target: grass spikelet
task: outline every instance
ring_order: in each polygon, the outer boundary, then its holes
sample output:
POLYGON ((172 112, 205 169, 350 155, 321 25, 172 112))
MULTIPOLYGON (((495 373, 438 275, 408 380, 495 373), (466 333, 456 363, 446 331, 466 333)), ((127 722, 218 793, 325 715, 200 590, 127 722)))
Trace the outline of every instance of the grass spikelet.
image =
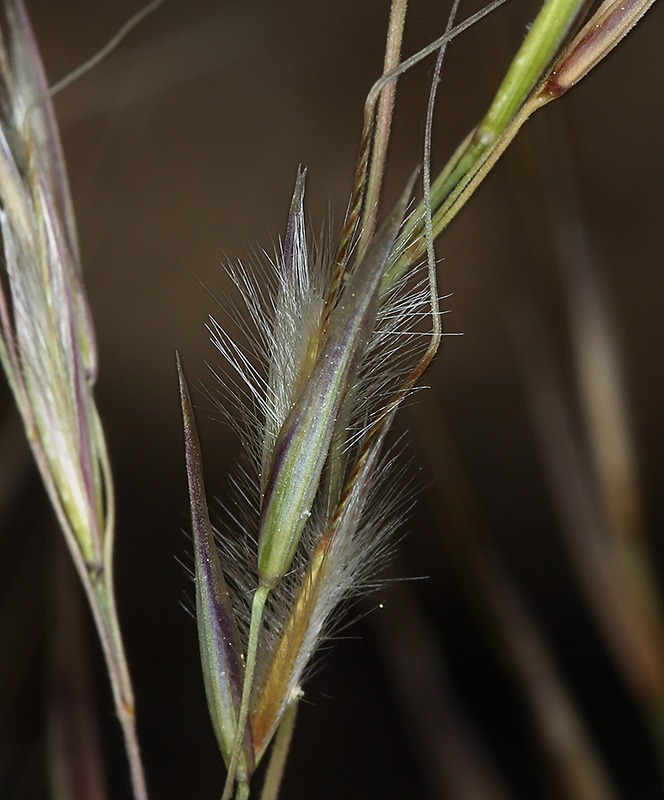
POLYGON ((276 444, 261 510, 258 562, 261 583, 271 588, 285 573, 289 566, 303 528, 309 516, 341 406, 356 373, 374 329, 378 305, 378 296, 385 264, 392 249, 412 186, 412 180, 395 210, 375 238, 349 280, 331 317, 325 340, 311 373, 298 395, 282 427, 276 444))
POLYGON ((264 665, 262 674, 258 674, 256 697, 252 706, 250 719, 258 759, 262 756, 287 706, 300 694, 303 677, 312 655, 329 626, 333 614, 346 599, 358 592, 377 571, 388 552, 391 536, 402 516, 396 512, 404 491, 387 495, 387 480, 394 477, 395 469, 390 469, 388 463, 380 463, 379 455, 385 434, 373 443, 370 456, 365 462, 361 471, 347 487, 348 493, 346 500, 332 517, 322 513, 311 531, 306 566, 300 568, 299 587, 278 598, 283 606, 277 616, 278 624, 271 622, 275 630, 266 642, 261 655, 264 665))
POLYGON ((2 296, 3 362, 34 449, 38 448, 42 472, 47 471, 46 479, 87 565, 102 569, 105 517, 102 469, 104 447, 91 393, 96 374, 96 349, 80 271, 77 240, 60 143, 51 104, 32 105, 46 90, 46 82, 23 7, 10 2, 6 7, 10 37, 0 62, 5 103, 0 131, 0 219, 11 304, 2 296))
MULTIPOLYGON (((365 503, 371 496, 374 510, 387 511, 378 500, 376 473, 387 476, 389 469, 377 470, 381 447, 394 411, 384 413, 423 346, 421 326, 429 299, 427 282, 416 275, 398 281, 381 299, 384 268, 395 241, 412 184, 389 219, 345 281, 326 331, 322 315, 330 289, 329 269, 307 251, 303 210, 304 172, 299 171, 281 255, 267 284, 274 287, 275 299, 252 283, 242 266, 230 270, 255 326, 242 346, 213 321, 210 326, 214 342, 237 375, 226 381, 226 391, 240 407, 233 423, 250 450, 247 471, 235 480, 239 501, 231 513, 238 530, 221 544, 233 607, 247 652, 243 707, 253 738, 256 763, 263 756, 287 707, 299 696, 303 673, 334 609, 376 568, 394 526, 392 513, 366 518, 365 503), (254 595, 253 609, 249 609, 245 599, 254 595)), ((244 728, 241 710, 238 729, 244 728)), ((229 775, 236 769, 231 759, 229 775)))
MULTIPOLYGON (((113 486, 105 439, 93 394, 97 371, 96 342, 83 282, 76 228, 60 140, 50 96, 70 79, 49 90, 25 7, 20 0, 4 0, 7 40, 0 29, 0 217, 5 273, 0 278, 0 360, 17 403, 35 460, 89 601, 108 667, 117 715, 123 728, 135 799, 144 800, 147 796, 135 727, 134 697, 116 612, 113 583, 113 543, 115 516, 113 486)), ((145 14, 140 12, 111 43, 111 48, 145 14)), ((156 7, 162 0, 154 0, 145 13, 156 7)))
POLYGON ((273 327, 271 331, 269 361, 270 366, 266 396, 268 406, 265 415, 265 432, 262 445, 261 474, 261 492, 264 492, 277 438, 296 396, 312 370, 320 345, 320 323, 323 305, 322 272, 309 268, 303 204, 306 170, 299 169, 284 240, 281 268, 277 274, 278 284, 273 327))

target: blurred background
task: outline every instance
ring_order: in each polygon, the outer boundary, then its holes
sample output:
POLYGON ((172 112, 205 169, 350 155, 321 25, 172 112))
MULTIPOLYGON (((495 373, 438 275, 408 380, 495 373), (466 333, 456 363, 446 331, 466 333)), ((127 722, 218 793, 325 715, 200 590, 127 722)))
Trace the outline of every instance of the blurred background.
MULTIPOLYGON (((663 9, 656 4, 618 50, 566 97, 536 115, 462 213, 438 241, 439 280, 449 333, 420 393, 399 413, 394 435, 407 431, 403 458, 418 490, 415 509, 407 520, 385 583, 359 603, 307 682, 281 796, 285 798, 644 798, 664 797, 664 655, 658 591, 664 553, 664 418, 664 292, 663 9)), ((218 300, 230 289, 222 264, 272 254, 284 227, 298 164, 308 167, 306 207, 313 232, 331 222, 338 233, 351 189, 364 97, 381 70, 389 6, 387 0, 327 3, 206 0, 170 0, 133 32, 115 53, 55 99, 77 217, 85 277, 101 353, 97 396, 114 468, 117 500, 116 591, 137 700, 138 726, 152 798, 219 797, 224 773, 205 704, 195 623, 181 605, 194 591, 189 577, 188 504, 174 354, 178 348, 193 387, 214 387, 207 365, 222 366, 204 328, 209 313, 221 321, 218 300)), ((54 574, 60 538, 3 380, 0 399, 0 798, 45 798, 54 574)), ((483 114, 539 5, 531 0, 514 0, 449 46, 434 123, 434 175, 483 114)), ((51 84, 95 53, 142 3, 131 0, 36 0, 27 4, 51 84)), ((399 81, 384 205, 389 206, 422 156, 426 104, 433 65, 429 60, 399 81)), ((93 626, 82 610, 108 797, 130 798, 125 759, 93 626)), ((201 390, 195 390, 209 496, 224 497, 240 445, 201 390)), ((443 32, 448 7, 430 0, 410 0, 403 53, 410 54, 443 32)), ((461 3, 461 18, 477 9, 461 3)))

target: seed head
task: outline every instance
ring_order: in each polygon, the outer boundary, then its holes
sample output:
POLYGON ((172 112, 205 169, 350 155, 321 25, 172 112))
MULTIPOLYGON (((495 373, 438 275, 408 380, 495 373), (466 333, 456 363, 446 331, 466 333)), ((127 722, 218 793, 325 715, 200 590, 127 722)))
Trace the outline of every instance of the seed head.
POLYGON ((77 548, 89 569, 103 569, 103 545, 112 500, 104 440, 92 393, 97 370, 97 356, 90 314, 82 281, 77 238, 65 167, 51 102, 46 96, 47 83, 27 15, 21 0, 4 0, 9 40, 0 39, 0 219, 7 282, 0 281, 0 358, 19 407, 37 462, 72 548, 77 548))
MULTIPOLYGON (((313 652, 341 603, 372 577, 388 551, 387 542, 400 517, 393 512, 403 496, 392 487, 386 497, 384 486, 394 472, 391 459, 381 459, 382 446, 396 407, 392 400, 425 347, 421 329, 427 318, 429 297, 424 273, 408 274, 384 290, 384 276, 412 189, 414 176, 396 207, 357 262, 345 272, 328 318, 325 313, 331 289, 332 265, 307 247, 303 207, 305 171, 298 172, 281 254, 272 262, 273 278, 252 279, 242 266, 230 270, 257 330, 245 334, 250 350, 213 320, 210 326, 214 342, 237 375, 223 379, 231 400, 227 414, 246 447, 251 462, 237 482, 237 504, 228 510, 232 523, 220 534, 221 566, 228 582, 207 596, 224 606, 217 616, 226 630, 236 627, 244 649, 260 627, 256 649, 247 725, 255 764, 261 759, 290 701, 299 695, 302 678, 313 652), (260 586, 261 614, 249 607, 260 586)), ((237 697, 231 673, 238 673, 238 658, 207 658, 211 633, 200 639, 207 685, 215 683, 237 697)), ((201 536, 201 490, 191 495, 195 549, 201 536)), ((214 615, 198 608, 199 633, 214 615)), ((215 731, 219 729, 219 712, 213 710, 208 691, 215 731)), ((201 599, 197 551, 197 603, 201 599)), ((237 714, 236 699, 223 705, 237 714)), ((234 320, 243 321, 247 317, 235 311, 234 320)), ((185 438, 190 435, 185 413, 185 438)))

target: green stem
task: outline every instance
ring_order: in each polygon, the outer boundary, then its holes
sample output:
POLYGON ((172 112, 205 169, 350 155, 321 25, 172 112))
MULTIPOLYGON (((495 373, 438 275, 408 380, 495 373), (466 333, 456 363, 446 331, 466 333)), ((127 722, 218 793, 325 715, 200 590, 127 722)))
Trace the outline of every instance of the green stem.
POLYGON ((250 783, 242 781, 238 782, 235 795, 235 800, 248 800, 250 791, 249 784, 250 783))
POLYGON ((280 723, 275 739, 261 795, 261 800, 277 800, 283 774, 293 735, 299 700, 300 691, 287 707, 280 723))
POLYGON ((234 785, 238 762, 248 718, 250 700, 254 674, 258 640, 265 603, 270 590, 267 586, 259 586, 253 598, 250 628, 242 696, 238 723, 235 735, 235 743, 228 771, 226 782, 222 796, 222 800, 230 800, 234 785))
MULTIPOLYGON (((438 212, 467 175, 475 171, 478 165, 498 140, 546 72, 585 5, 585 0, 546 0, 521 47, 512 62, 484 118, 457 151, 431 187, 430 196, 431 209, 434 214, 438 212)), ((401 277, 411 263, 422 255, 426 246, 422 240, 425 223, 425 203, 422 202, 403 229, 393 252, 400 254, 386 272, 382 294, 401 277)))
POLYGON ((93 429, 99 455, 106 509, 106 518, 103 536, 103 549, 104 577, 96 583, 92 576, 90 591, 84 583, 97 625, 107 664, 117 715, 122 727, 126 751, 130 769, 131 781, 135 800, 147 800, 148 795, 136 729, 134 696, 129 669, 124 649, 115 600, 113 562, 115 523, 115 497, 109 458, 102 426, 95 406, 93 405, 93 429))
POLYGON ((111 686, 116 713, 122 728, 130 770, 132 787, 135 800, 147 800, 148 796, 136 730, 133 691, 118 619, 113 588, 112 557, 112 542, 114 519, 114 503, 110 471, 105 460, 105 448, 102 453, 102 467, 106 482, 107 521, 104 546, 104 569, 101 575, 97 574, 95 566, 89 567, 84 560, 76 538, 64 510, 39 439, 33 438, 30 443, 38 466, 87 598, 102 647, 111 686))
POLYGON ((136 730, 133 691, 118 620, 113 588, 113 536, 115 516, 113 487, 103 434, 95 411, 95 423, 106 497, 106 518, 102 574, 97 574, 95 566, 90 567, 85 561, 77 539, 64 509, 47 459, 38 435, 30 435, 30 426, 26 423, 31 448, 63 534, 88 600, 103 651, 111 685, 116 712, 122 728, 135 800, 147 800, 148 796, 136 730))
POLYGON ((541 78, 557 53, 577 16, 585 4, 585 0, 547 0, 538 15, 521 47, 512 62, 487 113, 478 127, 475 137, 476 142, 484 144, 484 149, 493 142, 506 126, 541 78))
POLYGON ((136 730, 134 697, 112 591, 109 590, 106 580, 102 580, 92 585, 90 590, 85 586, 98 630, 110 679, 116 712, 123 731, 126 752, 129 763, 132 787, 135 800, 147 800, 148 796, 136 730))

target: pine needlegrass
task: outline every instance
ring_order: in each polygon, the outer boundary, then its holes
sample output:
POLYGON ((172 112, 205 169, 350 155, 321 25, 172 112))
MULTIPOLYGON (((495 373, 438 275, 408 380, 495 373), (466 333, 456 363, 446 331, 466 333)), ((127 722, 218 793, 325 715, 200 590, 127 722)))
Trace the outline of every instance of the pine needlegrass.
POLYGON ((290 356, 261 377, 250 372, 231 342, 218 327, 217 346, 244 376, 254 399, 262 398, 266 422, 254 435, 254 467, 258 478, 251 487, 257 545, 254 553, 236 548, 232 580, 239 589, 229 610, 229 590, 220 571, 204 500, 199 450, 186 383, 179 368, 194 535, 197 612, 207 694, 215 731, 232 778, 226 791, 230 792, 237 776, 240 795, 247 790, 248 766, 259 761, 288 708, 298 702, 303 671, 332 611, 359 581, 383 550, 390 523, 377 530, 377 522, 363 514, 368 500, 375 498, 378 469, 383 439, 394 413, 391 383, 401 383, 400 369, 377 385, 376 370, 393 338, 416 336, 401 329, 401 321, 416 323, 426 307, 427 295, 421 286, 405 296, 401 286, 379 310, 379 294, 385 267, 412 191, 413 180, 347 280, 322 337, 325 303, 309 279, 302 204, 304 173, 299 174, 277 277, 279 284, 272 325, 262 328, 266 348, 290 356), (304 319, 307 310, 318 324, 304 325, 305 337, 291 341, 293 319, 304 319), (235 631, 249 615, 250 622, 240 651, 235 631), (310 303, 302 297, 302 287, 314 288, 310 303), (241 698, 238 703, 238 678, 244 673, 241 698), (240 566, 237 558, 254 561, 240 566), (254 595, 250 610, 245 599, 254 595))
POLYGON ((438 350, 442 334, 433 242, 476 189, 531 113, 568 90, 612 49, 650 4, 605 3, 574 39, 586 5, 576 0, 547 0, 516 55, 486 115, 457 150, 439 177, 430 184, 431 131, 436 87, 446 44, 503 2, 499 0, 454 27, 455 3, 444 35, 416 55, 399 62, 406 3, 393 0, 384 72, 367 97, 354 187, 340 241, 333 257, 308 246, 304 218, 304 170, 298 172, 283 242, 272 262, 255 278, 240 265, 228 269, 244 301, 252 327, 248 330, 241 311, 231 312, 246 334, 241 342, 211 318, 209 332, 233 377, 220 377, 227 399, 225 412, 245 448, 247 463, 236 482, 237 494, 230 523, 215 542, 205 499, 202 460, 191 401, 179 356, 178 366, 193 533, 198 632, 209 711, 228 774, 221 800, 248 797, 252 773, 276 736, 263 797, 276 798, 308 662, 341 603, 370 580, 384 557, 397 520, 398 493, 390 482, 391 460, 380 453, 397 408, 410 393, 438 350), (436 52, 438 57, 426 121, 422 200, 414 211, 406 213, 416 180, 413 175, 394 209, 378 224, 382 181, 397 77, 419 61, 436 52))

